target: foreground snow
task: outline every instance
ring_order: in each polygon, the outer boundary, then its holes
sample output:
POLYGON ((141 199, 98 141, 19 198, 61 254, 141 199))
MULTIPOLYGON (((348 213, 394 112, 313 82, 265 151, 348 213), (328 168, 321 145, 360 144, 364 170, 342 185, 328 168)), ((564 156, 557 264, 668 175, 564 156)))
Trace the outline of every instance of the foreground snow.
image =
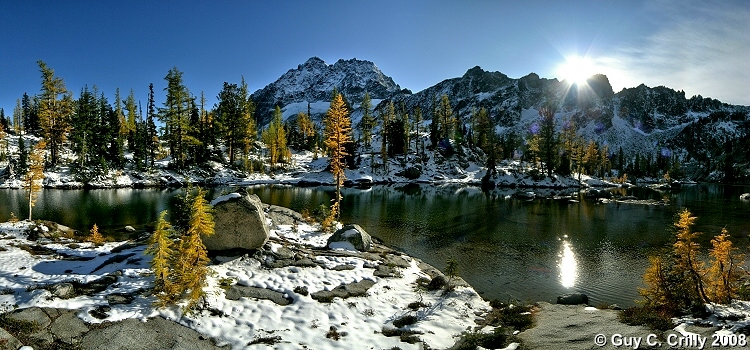
MULTIPOLYGON (((249 256, 216 258, 221 262, 211 266, 211 275, 205 290, 207 298, 200 311, 185 316, 178 307, 153 309, 154 297, 147 292, 154 283, 149 266, 150 257, 144 254, 145 246, 113 241, 97 248, 87 243, 40 241, 40 245, 57 252, 51 255, 33 255, 21 247, 37 244, 26 239, 24 232, 34 225, 28 222, 0 223, 0 300, 3 311, 34 306, 75 309, 84 321, 94 323, 134 318, 143 320, 160 315, 215 339, 219 345, 228 344, 234 349, 246 348, 253 340, 274 339, 275 344, 268 346, 278 349, 297 349, 384 348, 418 349, 422 345, 404 343, 397 337, 387 337, 381 334, 383 329, 394 328, 393 321, 405 315, 415 315, 420 321, 404 328, 421 333, 418 337, 432 348, 446 348, 452 346, 460 333, 476 325, 474 320, 491 308, 471 287, 461 286, 445 297, 442 292, 417 291, 416 279, 429 276, 419 268, 419 261, 403 255, 408 267, 398 269, 396 277, 382 278, 373 275, 375 260, 343 254, 316 255, 314 267, 291 266, 271 269, 263 267, 259 261, 249 256), (87 283, 118 271, 123 275, 103 292, 66 299, 56 297, 43 287, 71 280, 87 283), (342 284, 361 281, 366 278, 375 282, 364 297, 336 298, 330 303, 322 303, 295 291, 295 287, 305 286, 310 293, 332 289, 342 284), (234 284, 265 288, 280 292, 294 301, 289 305, 281 306, 271 301, 248 298, 228 300, 221 285, 234 284), (132 294, 136 298, 129 304, 113 304, 103 320, 93 317, 91 312, 103 305, 109 305, 107 296, 114 293, 132 294), (408 310, 407 304, 421 300, 427 306, 416 311, 408 310), (341 336, 335 341, 329 333, 333 328, 341 336), (110 259, 115 256, 126 256, 119 261, 110 259), (349 265, 346 269, 335 268, 342 265, 349 265)), ((319 232, 311 225, 301 224, 296 229, 284 224, 272 231, 272 250, 280 249, 282 243, 313 248, 324 246, 329 235, 319 232)))

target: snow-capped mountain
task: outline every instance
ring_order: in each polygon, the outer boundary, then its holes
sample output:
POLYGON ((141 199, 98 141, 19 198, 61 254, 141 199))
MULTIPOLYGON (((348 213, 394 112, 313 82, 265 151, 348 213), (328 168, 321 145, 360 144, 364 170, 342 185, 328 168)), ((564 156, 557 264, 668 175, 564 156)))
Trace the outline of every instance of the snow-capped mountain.
POLYGON ((328 108, 334 88, 344 95, 351 105, 358 106, 367 91, 375 104, 379 100, 390 98, 395 93, 402 89, 394 82, 392 78, 384 74, 380 70, 373 62, 355 59, 346 60, 340 59, 331 66, 318 57, 312 57, 295 69, 290 69, 277 80, 252 94, 252 98, 256 105, 257 118, 264 124, 268 123, 276 106, 282 107, 284 117, 288 117, 300 111, 307 112, 308 102, 313 115, 324 113, 328 108))
POLYGON ((372 62, 354 59, 337 61, 332 66, 314 57, 281 76, 278 80, 253 94, 261 124, 266 124, 270 119, 273 110, 278 104, 285 119, 298 113, 310 111, 313 116, 320 120, 328 108, 334 87, 342 93, 353 108, 352 119, 355 125, 362 113, 359 107, 365 92, 369 93, 377 115, 390 101, 411 114, 419 107, 425 120, 430 120, 438 100, 445 94, 450 100, 453 112, 468 128, 471 124, 470 117, 474 111, 485 107, 496 121, 500 134, 511 133, 523 139, 528 136, 534 124, 539 122, 539 108, 546 106, 554 107, 558 129, 573 122, 580 136, 607 146, 611 153, 622 151, 628 157, 642 156, 655 157, 665 154, 677 156, 680 161, 699 163, 693 174, 696 178, 720 177, 731 172, 728 159, 734 158, 742 147, 727 147, 722 145, 750 145, 749 107, 729 105, 714 99, 697 96, 686 98, 684 92, 661 86, 651 88, 643 84, 614 93, 607 77, 600 74, 590 77, 586 83, 580 86, 555 79, 540 78, 535 72, 516 79, 499 72, 488 72, 477 66, 470 69, 461 77, 451 78, 416 93, 403 89, 390 78, 382 73, 372 62), (710 175, 718 170, 723 174, 710 175))

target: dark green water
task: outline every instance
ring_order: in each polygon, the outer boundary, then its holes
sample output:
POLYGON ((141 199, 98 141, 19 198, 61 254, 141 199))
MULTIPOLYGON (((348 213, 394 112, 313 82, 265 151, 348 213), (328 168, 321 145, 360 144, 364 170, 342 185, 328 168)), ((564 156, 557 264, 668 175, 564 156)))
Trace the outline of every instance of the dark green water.
MULTIPOLYGON (((592 304, 611 303, 627 306, 634 305, 649 253, 671 242, 672 236, 668 230, 676 212, 685 206, 698 218, 696 230, 703 232, 702 243, 705 248, 723 226, 728 229, 735 243, 745 250, 750 244, 750 203, 739 201, 739 194, 750 191, 750 187, 702 185, 685 186, 679 193, 663 193, 641 188, 619 191, 645 199, 669 199, 669 206, 654 206, 635 204, 598 204, 586 200, 573 204, 565 204, 550 200, 521 201, 504 197, 512 192, 498 192, 491 197, 472 187, 377 186, 367 190, 344 189, 342 221, 357 223, 389 245, 402 250, 442 269, 450 256, 459 262, 459 274, 487 298, 554 301, 556 296, 567 292, 578 291, 588 294, 592 304)), ((178 190, 142 189, 119 189, 115 190, 43 190, 34 210, 34 217, 56 221, 84 231, 95 223, 106 231, 113 231, 127 225, 143 228, 154 221, 161 210, 173 208, 178 190)), ((257 194, 264 202, 289 207, 296 210, 311 209, 332 199, 332 188, 301 188, 276 186, 250 186, 249 192, 257 194)), ((0 220, 6 220, 11 212, 22 218, 27 216, 25 192, 17 190, 0 190, 0 220)), ((211 189, 209 196, 214 197, 226 189, 211 189)))

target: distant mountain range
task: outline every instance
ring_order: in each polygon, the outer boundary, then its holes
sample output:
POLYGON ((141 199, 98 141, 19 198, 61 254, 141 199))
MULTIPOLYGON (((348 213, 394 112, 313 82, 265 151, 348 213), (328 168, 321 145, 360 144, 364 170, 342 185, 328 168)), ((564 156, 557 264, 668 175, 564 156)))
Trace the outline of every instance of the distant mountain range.
POLYGON ((538 108, 550 104, 557 107, 556 117, 558 126, 573 121, 583 137, 608 145, 611 152, 620 148, 627 154, 656 154, 665 149, 684 160, 694 160, 701 164, 695 171, 698 178, 711 178, 713 172, 722 167, 716 162, 726 163, 739 152, 735 149, 727 149, 726 144, 739 145, 746 141, 750 132, 747 106, 730 105, 717 100, 700 96, 686 97, 684 92, 661 86, 652 88, 642 85, 615 93, 605 75, 594 75, 582 86, 555 79, 540 78, 535 72, 515 80, 500 72, 488 72, 477 66, 470 69, 461 77, 451 78, 416 93, 403 89, 390 77, 381 72, 373 62, 355 59, 340 60, 330 66, 318 57, 312 57, 295 69, 291 69, 274 82, 252 94, 259 120, 264 124, 268 122, 275 106, 282 108, 285 117, 309 110, 319 121, 327 109, 334 88, 344 95, 353 108, 352 119, 356 122, 362 115, 359 107, 365 92, 369 93, 377 110, 391 101, 411 111, 420 106, 425 119, 430 119, 437 98, 447 95, 457 116, 467 124, 472 111, 485 107, 495 119, 501 133, 512 132, 524 136, 531 125, 538 121, 538 108))

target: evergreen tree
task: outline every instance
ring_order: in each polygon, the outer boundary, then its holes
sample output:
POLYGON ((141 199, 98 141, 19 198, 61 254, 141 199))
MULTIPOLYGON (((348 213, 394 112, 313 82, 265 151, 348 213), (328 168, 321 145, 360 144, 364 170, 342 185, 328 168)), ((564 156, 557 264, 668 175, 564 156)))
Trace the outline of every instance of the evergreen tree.
POLYGON ((124 102, 125 110, 127 113, 127 117, 124 124, 124 129, 129 151, 133 152, 137 147, 134 143, 134 139, 136 131, 136 122, 138 118, 137 104, 135 98, 134 91, 131 89, 129 94, 127 98, 124 102))
POLYGON ((28 134, 39 135, 40 129, 38 110, 38 104, 36 103, 36 99, 33 99, 25 92, 21 100, 23 129, 28 134))
POLYGON ((73 101, 71 93, 65 88, 65 84, 61 78, 54 76, 54 71, 50 68, 42 61, 37 61, 42 75, 42 86, 39 98, 39 121, 50 152, 50 162, 53 167, 58 164, 60 151, 65 140, 70 127, 70 118, 73 113, 73 101))
POLYGON ((44 151, 47 146, 45 141, 41 140, 36 145, 30 155, 28 169, 22 179, 22 188, 28 192, 29 218, 30 222, 32 219, 32 210, 37 198, 37 194, 42 189, 41 181, 44 177, 43 171, 44 169, 44 151))
POLYGON ((159 117, 164 124, 164 130, 163 134, 168 143, 173 166, 178 169, 182 169, 186 164, 186 151, 187 149, 186 138, 190 129, 189 121, 191 110, 191 99, 187 88, 183 83, 182 73, 174 66, 164 78, 167 82, 167 87, 164 89, 167 93, 163 108, 160 110, 159 117))
POLYGON ((540 109, 539 113, 542 118, 539 136, 540 136, 540 156, 545 167, 548 177, 552 176, 552 172, 557 168, 559 144, 558 136, 555 129, 554 115, 555 111, 548 107, 540 109))
POLYGON ((78 99, 75 105, 75 110, 71 122, 72 126, 70 136, 71 149, 77 157, 77 166, 80 168, 90 164, 91 151, 93 139, 97 130, 94 130, 98 118, 97 111, 97 103, 95 95, 89 91, 86 85, 82 90, 78 99))
POLYGON ((373 130, 377 124, 376 121, 371 112, 372 107, 371 100, 369 95, 366 91, 361 105, 363 116, 359 123, 359 129, 364 147, 368 150, 371 150, 372 134, 373 130))
POLYGON ((333 205, 331 209, 331 218, 338 219, 340 212, 340 202, 342 198, 340 193, 340 189, 345 179, 344 167, 345 167, 344 159, 348 154, 345 147, 352 142, 350 134, 351 130, 351 122, 349 118, 349 113, 340 94, 334 95, 334 97, 325 119, 325 144, 329 151, 329 159, 331 171, 336 183, 336 192, 333 205))
POLYGON ((390 101, 385 112, 381 114, 381 157, 385 173, 389 172, 388 171, 388 147, 391 141, 389 138, 389 132, 391 129, 391 125, 395 118, 395 107, 392 100, 390 101))
POLYGON ((18 147, 18 163, 17 174, 26 174, 28 170, 28 153, 25 142, 23 136, 19 136, 18 147))
POLYGON ((149 86, 149 95, 147 107, 147 113, 146 128, 147 132, 146 143, 146 149, 148 156, 148 167, 153 168, 159 145, 158 133, 154 119, 156 117, 154 97, 153 82, 149 86))
POLYGON ((22 115, 23 117, 20 99, 16 99, 16 105, 13 111, 13 122, 14 130, 16 135, 21 135, 22 129, 23 131, 22 120, 22 115))

